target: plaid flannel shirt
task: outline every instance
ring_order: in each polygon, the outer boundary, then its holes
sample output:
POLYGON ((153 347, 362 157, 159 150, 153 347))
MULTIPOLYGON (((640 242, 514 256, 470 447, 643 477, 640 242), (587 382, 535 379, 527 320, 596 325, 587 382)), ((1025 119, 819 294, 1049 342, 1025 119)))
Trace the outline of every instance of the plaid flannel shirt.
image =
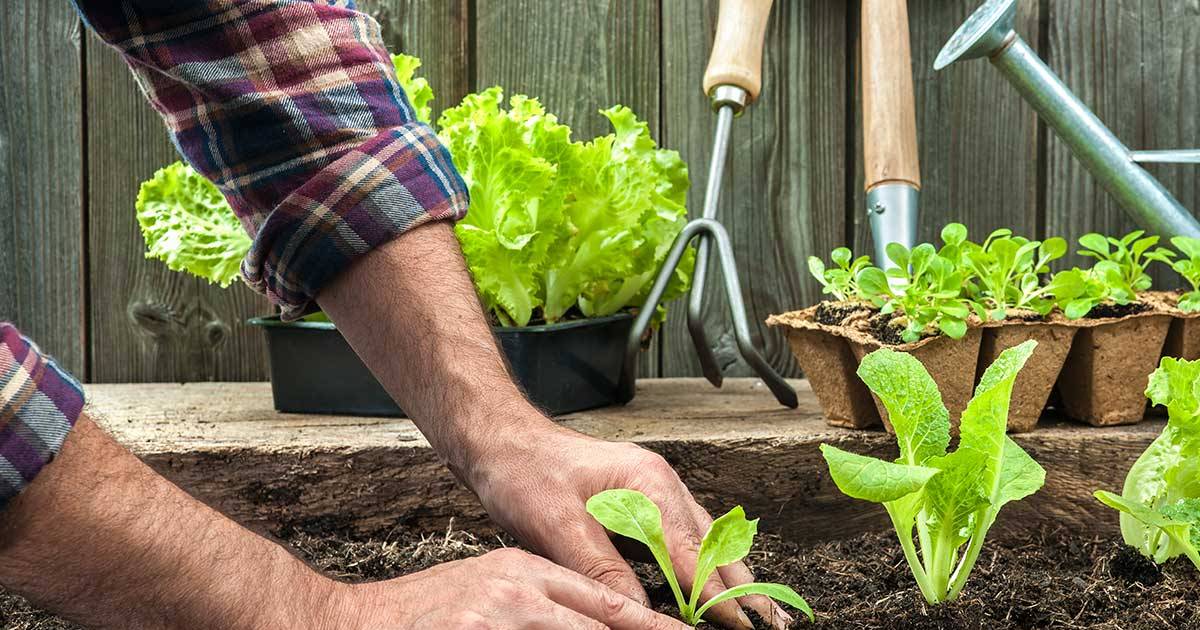
POLYGON ((82 410, 84 398, 80 385, 50 359, 42 355, 34 344, 20 335, 16 328, 0 321, 0 510, 26 486, 58 452, 82 410))
POLYGON ((73 0, 87 24, 124 57, 153 106, 162 115, 175 144, 187 162, 217 184, 255 241, 241 268, 247 283, 280 306, 285 320, 303 316, 322 287, 357 258, 410 229, 431 220, 462 218, 468 207, 467 188, 431 127, 416 121, 413 109, 398 82, 377 21, 355 10, 352 0, 73 0))

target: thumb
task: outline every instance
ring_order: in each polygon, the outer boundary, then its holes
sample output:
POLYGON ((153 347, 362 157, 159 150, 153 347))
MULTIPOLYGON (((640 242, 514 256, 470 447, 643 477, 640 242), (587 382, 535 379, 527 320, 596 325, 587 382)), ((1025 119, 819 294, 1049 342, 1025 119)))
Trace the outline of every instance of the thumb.
POLYGON ((550 553, 550 559, 556 563, 592 579, 644 606, 650 607, 649 598, 632 568, 621 556, 609 538, 606 531, 597 523, 593 522, 585 525, 582 531, 576 536, 565 537, 559 540, 559 547, 550 553))

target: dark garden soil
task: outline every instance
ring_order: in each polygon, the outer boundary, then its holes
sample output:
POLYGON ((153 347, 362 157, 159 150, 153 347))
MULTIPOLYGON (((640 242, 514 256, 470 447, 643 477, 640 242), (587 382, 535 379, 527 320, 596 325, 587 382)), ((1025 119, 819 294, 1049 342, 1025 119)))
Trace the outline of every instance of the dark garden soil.
POLYGON ((1144 312, 1150 310, 1151 306, 1144 302, 1132 302, 1128 304, 1121 305, 1106 303, 1102 303, 1095 306, 1086 316, 1087 319, 1119 318, 1144 312))
POLYGON ((863 317, 871 313, 873 309, 864 304, 855 302, 823 301, 817 305, 813 315, 814 321, 822 325, 835 326, 845 325, 851 319, 863 317))
POLYGON ((903 324, 897 321, 900 316, 896 313, 879 313, 872 316, 869 321, 869 331, 875 339, 884 344, 889 345, 901 345, 905 343, 902 337, 904 330, 903 324))
MULTIPOLYGON (((889 630, 987 630, 1049 628, 1111 630, 1145 630, 1200 628, 1200 575, 1187 563, 1174 561, 1161 570, 1135 552, 1114 542, 1077 538, 1063 531, 1044 531, 1011 544, 988 544, 959 602, 930 608, 919 595, 893 534, 875 534, 813 547, 800 547, 770 536, 761 536, 749 560, 760 580, 787 583, 804 596, 818 613, 816 626, 798 621, 794 627, 889 630)), ((443 562, 473 556, 506 544, 497 538, 481 539, 461 531, 429 535, 400 534, 383 541, 349 541, 298 535, 289 541, 314 567, 350 581, 390 578, 443 562)), ((76 628, 29 607, 22 599, 0 593, 0 616, 6 629, 55 630, 76 628)), ((660 610, 669 612, 673 599, 653 566, 639 565, 639 573, 660 610)))

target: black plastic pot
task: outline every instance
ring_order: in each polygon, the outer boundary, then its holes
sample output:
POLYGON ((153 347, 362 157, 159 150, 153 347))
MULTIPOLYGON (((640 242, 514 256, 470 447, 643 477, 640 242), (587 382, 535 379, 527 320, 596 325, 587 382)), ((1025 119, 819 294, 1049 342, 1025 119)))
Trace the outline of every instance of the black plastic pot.
MULTIPOLYGON (((494 328, 515 379, 535 405, 553 416, 610 405, 632 398, 633 392, 620 392, 618 386, 626 340, 633 323, 633 315, 618 314, 608 317, 521 328, 494 328)), ((275 409, 293 413, 400 416, 403 412, 361 361, 331 322, 284 322, 274 316, 250 319, 250 324, 263 327, 267 335, 275 409)))

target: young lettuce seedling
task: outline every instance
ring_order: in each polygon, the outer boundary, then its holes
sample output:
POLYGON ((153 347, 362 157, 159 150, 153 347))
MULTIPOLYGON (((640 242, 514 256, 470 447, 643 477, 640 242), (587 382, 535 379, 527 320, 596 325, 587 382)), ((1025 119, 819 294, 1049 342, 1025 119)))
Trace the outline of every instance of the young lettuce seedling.
POLYGON ((1179 309, 1185 312, 1195 312, 1200 311, 1200 238, 1176 236, 1171 239, 1171 243, 1183 256, 1172 264, 1172 268, 1191 285, 1192 291, 1185 293, 1180 299, 1178 305, 1179 309))
POLYGON ((823 293, 833 296, 836 300, 845 301, 853 299, 865 301, 869 299, 859 286, 858 275, 864 269, 870 266, 870 259, 867 255, 854 258, 850 249, 843 247, 832 250, 830 258, 835 268, 828 268, 819 257, 813 256, 808 257, 808 269, 823 287, 823 293))
POLYGON ((1146 394, 1154 404, 1167 406, 1169 423, 1129 470, 1121 496, 1101 490, 1095 493, 1100 501, 1121 512, 1120 520, 1124 541, 1159 563, 1184 554, 1200 569, 1200 436, 1200 362, 1165 358, 1150 379, 1146 394))
POLYGON ((1064 256, 1069 248, 1065 239, 1054 237, 1042 242, 1029 240, 1012 234, 1011 230, 1001 229, 993 232, 982 245, 964 244, 961 255, 962 265, 972 272, 967 284, 975 310, 981 319, 999 321, 1006 318, 1009 310, 1029 310, 1044 316, 1054 308, 1054 301, 1048 297, 1049 289, 1041 284, 1041 276, 1049 271, 1049 263, 1064 256))
POLYGON ((886 272, 876 267, 868 267, 859 273, 859 283, 862 291, 884 314, 899 313, 907 324, 901 338, 910 344, 935 331, 939 331, 953 339, 963 338, 967 331, 967 319, 970 315, 970 308, 962 297, 965 274, 957 268, 957 261, 942 255, 932 244, 924 243, 910 250, 897 242, 887 245, 886 253, 895 266, 886 272))
POLYGON ((1103 303, 1125 305, 1137 300, 1137 290, 1127 282, 1126 276, 1116 262, 1104 260, 1096 263, 1091 269, 1085 270, 1075 268, 1056 273, 1044 290, 1052 296, 1055 304, 1060 308, 1068 319, 1079 319, 1086 316, 1096 306, 1103 303))
POLYGON ((1119 268, 1123 283, 1132 288, 1135 293, 1145 291, 1151 287, 1152 279, 1145 271, 1154 260, 1169 265, 1175 254, 1167 249, 1156 246, 1160 240, 1158 236, 1144 236, 1144 231, 1137 230, 1120 239, 1093 233, 1086 234, 1078 240, 1083 248, 1078 254, 1114 264, 1119 268))
POLYGON ((660 567, 674 595, 683 620, 693 626, 699 624, 703 616, 712 606, 728 600, 754 594, 761 594, 788 604, 805 613, 811 621, 814 617, 809 604, 789 587, 777 584, 755 583, 732 587, 700 605, 699 599, 702 587, 718 567, 738 562, 748 555, 757 531, 757 520, 747 520, 740 505, 714 521, 702 540, 698 556, 696 571, 689 598, 685 597, 675 573, 665 541, 660 510, 647 496, 634 490, 615 489, 602 492, 589 499, 586 506, 589 513, 610 531, 637 541, 647 546, 660 567))
POLYGON ((890 516, 906 558, 923 596, 931 604, 953 600, 960 594, 978 558, 987 533, 1004 505, 1035 493, 1044 483, 1045 471, 1006 434, 1010 398, 1016 376, 1038 344, 1031 340, 1004 351, 986 371, 961 419, 958 449, 950 453, 950 417, 935 383, 919 361, 908 354, 883 349, 865 356, 857 373, 886 407, 899 444, 900 456, 895 462, 850 453, 826 444, 821 446, 831 477, 841 491, 851 497, 882 504, 890 516))

